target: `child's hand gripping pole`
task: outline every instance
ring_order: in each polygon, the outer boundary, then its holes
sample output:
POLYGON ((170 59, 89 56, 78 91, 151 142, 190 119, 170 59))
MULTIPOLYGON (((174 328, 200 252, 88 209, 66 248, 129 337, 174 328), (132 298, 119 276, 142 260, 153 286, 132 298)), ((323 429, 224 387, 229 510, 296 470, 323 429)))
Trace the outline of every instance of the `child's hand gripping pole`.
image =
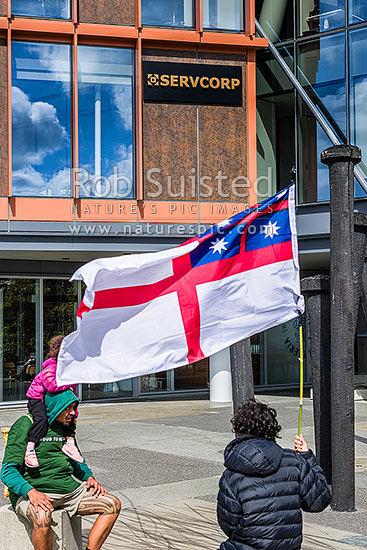
MULTIPOLYGON (((10 428, 9 427, 0 428, 3 435, 5 446, 7 445, 8 435, 10 428)), ((4 486, 4 497, 7 498, 11 495, 9 495, 9 490, 7 486, 4 486)))

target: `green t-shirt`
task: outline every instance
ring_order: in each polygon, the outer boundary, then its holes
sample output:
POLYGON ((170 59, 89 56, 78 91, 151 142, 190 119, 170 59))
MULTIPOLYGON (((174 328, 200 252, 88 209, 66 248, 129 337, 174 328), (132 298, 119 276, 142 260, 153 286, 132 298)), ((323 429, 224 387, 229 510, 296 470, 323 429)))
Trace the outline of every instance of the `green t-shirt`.
MULTIPOLYGON (((63 434, 63 425, 57 422, 48 427, 48 431, 36 448, 37 457, 39 462, 39 468, 29 468, 25 466, 24 459, 28 438, 28 432, 32 422, 28 416, 22 416, 12 426, 8 436, 8 442, 4 454, 3 464, 10 463, 19 466, 18 470, 26 482, 39 491, 60 494, 66 494, 72 492, 79 486, 80 482, 76 481, 72 476, 76 476, 81 480, 87 479, 92 473, 84 462, 82 465, 77 464, 64 454, 61 449, 67 439, 63 434)), ((19 495, 10 490, 10 498, 14 507, 19 495)))

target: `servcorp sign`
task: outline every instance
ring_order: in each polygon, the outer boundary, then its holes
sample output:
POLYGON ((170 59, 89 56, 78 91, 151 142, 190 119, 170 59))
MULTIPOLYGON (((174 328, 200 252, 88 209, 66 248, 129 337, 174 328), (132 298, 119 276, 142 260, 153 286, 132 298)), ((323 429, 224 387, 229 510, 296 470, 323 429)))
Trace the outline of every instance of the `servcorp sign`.
POLYGON ((242 66, 222 66, 202 64, 150 62, 144 62, 143 66, 144 76, 144 100, 151 102, 174 103, 212 104, 238 106, 242 106, 242 66))

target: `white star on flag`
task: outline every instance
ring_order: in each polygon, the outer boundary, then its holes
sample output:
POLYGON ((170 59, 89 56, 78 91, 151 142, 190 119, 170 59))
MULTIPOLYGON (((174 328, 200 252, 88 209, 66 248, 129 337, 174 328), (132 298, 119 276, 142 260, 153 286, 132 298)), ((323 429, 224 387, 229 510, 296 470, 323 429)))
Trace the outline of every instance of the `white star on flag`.
POLYGON ((270 220, 268 224, 269 225, 263 225, 262 227, 265 234, 265 238, 270 237, 272 240, 275 235, 278 235, 278 230, 279 232, 280 227, 278 226, 276 220, 273 224, 270 220))
POLYGON ((224 241, 224 238, 221 239, 217 238, 216 242, 212 242, 210 243, 214 246, 209 247, 209 249, 213 249, 212 252, 213 254, 217 252, 221 255, 221 254, 223 250, 225 251, 227 250, 226 245, 229 243, 224 241))

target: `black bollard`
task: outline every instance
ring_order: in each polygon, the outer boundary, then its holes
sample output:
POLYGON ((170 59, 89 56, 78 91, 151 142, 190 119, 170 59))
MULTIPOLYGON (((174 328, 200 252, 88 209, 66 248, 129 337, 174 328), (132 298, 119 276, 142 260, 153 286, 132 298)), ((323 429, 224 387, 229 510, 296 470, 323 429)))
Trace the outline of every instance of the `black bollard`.
POLYGON ((329 166, 330 177, 330 275, 331 369, 331 386, 332 390, 331 409, 332 473, 332 509, 338 511, 355 511, 355 464, 354 441, 354 346, 355 324, 353 268, 354 206, 354 165, 361 161, 361 150, 357 147, 346 145, 338 145, 325 150, 321 155, 321 161, 329 166))
POLYGON ((254 397, 254 388, 252 362, 251 347, 250 337, 230 346, 230 358, 232 382, 233 408, 234 413, 236 413, 239 407, 248 399, 254 397))
POLYGON ((301 290, 305 297, 310 341, 310 349, 312 372, 313 401, 315 436, 315 447, 317 459, 323 470, 328 483, 331 484, 332 474, 331 447, 331 394, 330 371, 330 277, 325 275, 318 275, 301 279, 301 290))

